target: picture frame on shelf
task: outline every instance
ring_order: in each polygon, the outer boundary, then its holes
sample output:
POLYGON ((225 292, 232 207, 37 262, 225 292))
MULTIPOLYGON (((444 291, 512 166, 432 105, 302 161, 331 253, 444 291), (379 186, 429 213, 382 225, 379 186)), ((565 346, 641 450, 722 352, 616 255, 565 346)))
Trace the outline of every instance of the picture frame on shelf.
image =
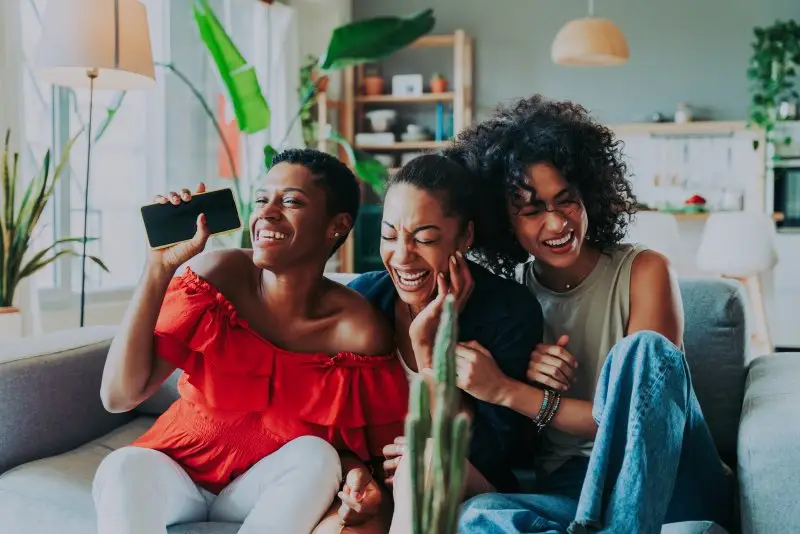
POLYGON ((403 75, 394 75, 392 78, 392 96, 402 96, 406 97, 411 96, 421 96, 423 93, 423 76, 420 74, 407 74, 403 75))

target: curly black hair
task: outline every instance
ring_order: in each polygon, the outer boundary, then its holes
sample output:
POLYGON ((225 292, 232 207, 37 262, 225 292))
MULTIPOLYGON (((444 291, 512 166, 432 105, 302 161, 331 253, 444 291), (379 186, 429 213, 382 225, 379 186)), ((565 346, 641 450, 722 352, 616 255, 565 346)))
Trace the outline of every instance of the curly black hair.
POLYGON ((445 214, 459 217, 462 232, 469 222, 473 221, 474 231, 473 242, 468 256, 496 273, 513 277, 514 266, 528 257, 514 236, 507 212, 503 190, 483 181, 468 169, 476 164, 475 155, 454 146, 438 154, 432 153, 419 156, 411 160, 389 179, 387 191, 396 184, 408 184, 418 189, 439 195, 443 202, 445 214), (515 263, 509 262, 508 258, 514 258, 515 263))
MULTIPOLYGON (((287 163, 301 165, 310 171, 316 178, 315 183, 324 189, 326 196, 326 210, 329 217, 341 213, 348 213, 351 217, 354 224, 359 212, 361 195, 359 183, 356 177, 347 165, 335 157, 319 150, 310 148, 295 148, 285 150, 273 156, 271 166, 281 163, 287 163)), ((330 252, 331 256, 341 247, 352 228, 352 224, 350 229, 341 236, 330 252)))
POLYGON ((535 163, 548 163, 553 165, 581 197, 588 217, 587 241, 593 246, 603 252, 621 242, 635 210, 636 201, 622 153, 623 143, 615 137, 611 130, 592 119, 585 108, 573 102, 552 100, 539 94, 497 108, 489 119, 460 133, 455 141, 462 151, 473 154, 471 169, 480 173, 489 180, 501 184, 507 197, 513 199, 525 182, 525 171, 535 163))

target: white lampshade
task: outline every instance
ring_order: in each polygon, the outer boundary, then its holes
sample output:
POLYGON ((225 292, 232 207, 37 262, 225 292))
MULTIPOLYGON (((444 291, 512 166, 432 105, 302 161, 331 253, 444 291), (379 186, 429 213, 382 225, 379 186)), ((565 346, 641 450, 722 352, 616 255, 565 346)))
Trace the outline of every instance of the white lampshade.
POLYGON ((697 256, 697 265, 699 269, 706 272, 735 277, 743 277, 754 276, 770 270, 777 264, 778 260, 775 244, 775 225, 770 216, 764 213, 750 212, 720 212, 711 214, 706 222, 697 256))
POLYGON ((679 266, 683 263, 682 244, 677 218, 672 214, 654 211, 642 211, 637 213, 629 227, 625 241, 629 243, 639 243, 666 256, 675 267, 679 266))
POLYGON ((558 32, 551 47, 551 57, 554 63, 567 66, 611 66, 625 64, 629 58, 629 50, 627 42, 622 32, 611 20, 590 16, 567 22, 558 32))
POLYGON ((121 90, 144 89, 154 86, 155 78, 146 8, 139 0, 49 0, 42 22, 42 37, 37 51, 36 66, 39 76, 43 81, 57 85, 76 87, 88 87, 90 82, 88 73, 94 71, 97 75, 94 81, 95 90, 121 90))

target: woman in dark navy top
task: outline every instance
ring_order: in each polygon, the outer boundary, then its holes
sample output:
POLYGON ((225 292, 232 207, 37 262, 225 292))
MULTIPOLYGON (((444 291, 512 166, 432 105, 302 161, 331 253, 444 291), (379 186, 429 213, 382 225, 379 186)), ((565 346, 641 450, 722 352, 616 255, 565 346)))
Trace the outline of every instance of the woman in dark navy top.
MULTIPOLYGON (((453 292, 459 310, 459 345, 456 351, 459 387, 464 390, 467 409, 474 415, 469 457, 470 466, 466 491, 468 495, 492 491, 514 491, 518 484, 512 472, 512 454, 530 421, 519 414, 498 405, 497 389, 485 387, 495 377, 477 376, 471 373, 471 363, 477 358, 491 358, 496 364, 489 367, 493 373, 524 382, 531 352, 542 339, 542 312, 538 300, 513 280, 513 263, 500 264, 500 258, 512 258, 523 262, 525 257, 514 258, 513 253, 519 250, 506 213, 503 191, 490 191, 451 156, 430 154, 413 159, 391 179, 385 196, 380 250, 386 271, 365 273, 350 283, 351 287, 369 299, 385 313, 395 327, 399 357, 410 375, 430 366, 429 360, 436 324, 430 316, 436 296, 453 292), (507 277, 502 277, 466 258, 472 258, 507 277)), ((402 437, 386 452, 389 481, 402 453, 404 442, 402 437)))

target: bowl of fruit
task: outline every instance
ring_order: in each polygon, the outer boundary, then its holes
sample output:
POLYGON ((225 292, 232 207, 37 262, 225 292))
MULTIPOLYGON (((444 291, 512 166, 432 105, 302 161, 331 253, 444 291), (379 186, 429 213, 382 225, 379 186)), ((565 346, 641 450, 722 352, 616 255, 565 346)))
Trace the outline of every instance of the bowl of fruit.
POLYGON ((681 210, 685 213, 703 213, 707 211, 707 200, 700 195, 695 194, 690 197, 684 201, 683 210, 681 210))

